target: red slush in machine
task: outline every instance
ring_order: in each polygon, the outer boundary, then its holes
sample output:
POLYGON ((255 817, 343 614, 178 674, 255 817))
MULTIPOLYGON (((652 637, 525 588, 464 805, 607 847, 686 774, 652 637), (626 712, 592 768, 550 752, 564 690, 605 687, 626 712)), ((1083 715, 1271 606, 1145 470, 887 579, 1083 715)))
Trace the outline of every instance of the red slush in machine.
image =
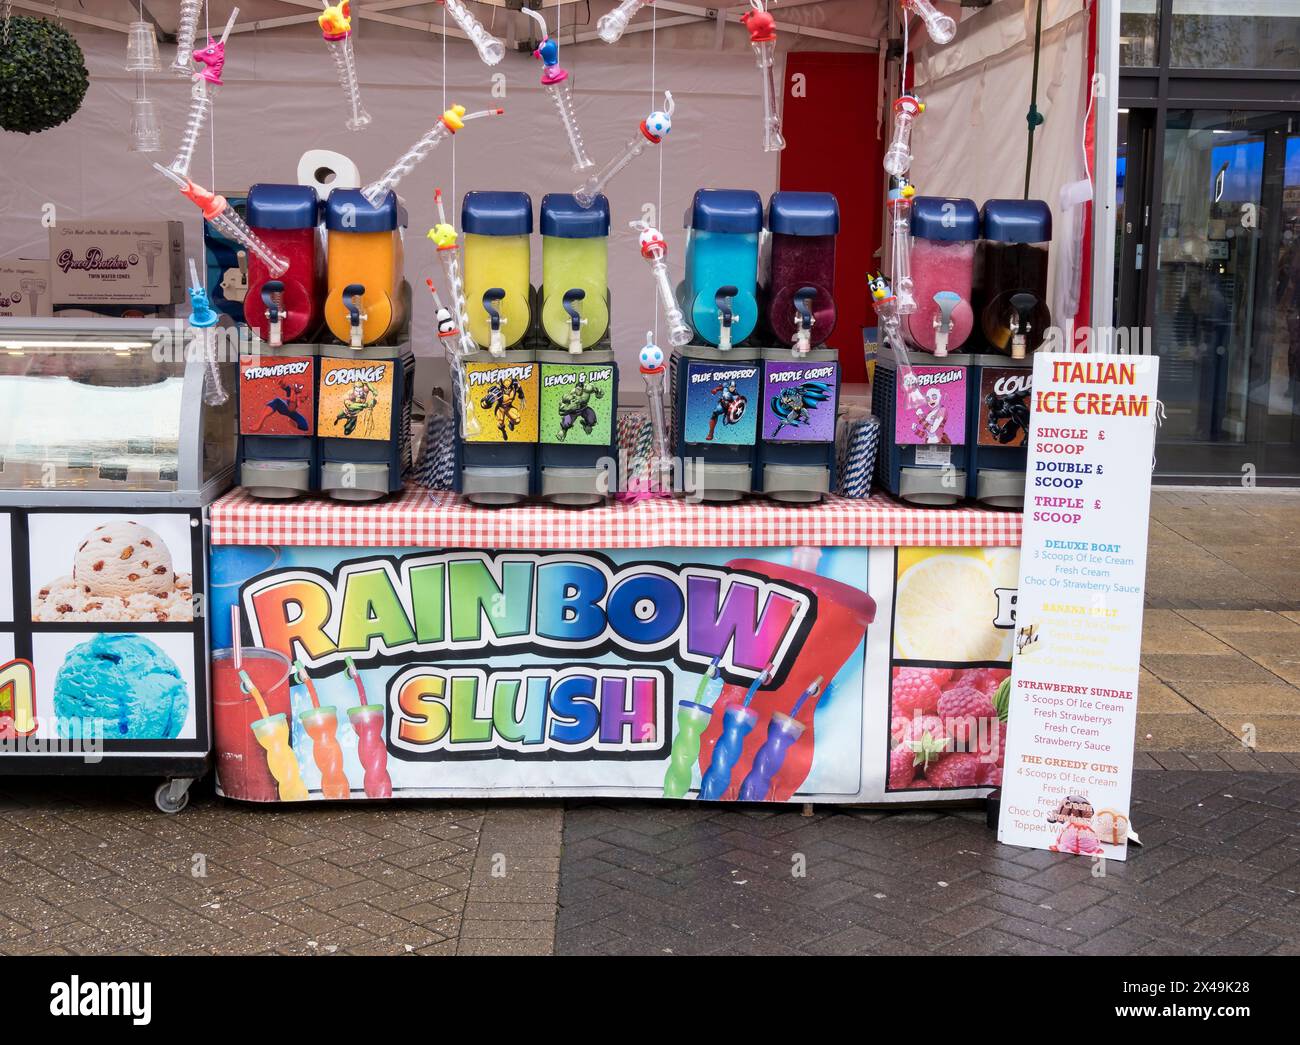
POLYGON ((976 252, 980 235, 980 215, 975 203, 970 199, 918 196, 913 200, 911 219, 911 271, 916 311, 903 317, 902 324, 907 340, 916 348, 939 357, 961 350, 974 329, 974 314, 972 300, 976 252))
POLYGON ((315 341, 321 331, 325 291, 324 254, 320 233, 320 208, 316 190, 310 186, 259 183, 250 189, 246 204, 247 224, 289 267, 278 276, 270 272, 264 259, 249 252, 249 284, 243 307, 246 321, 260 342, 254 355, 241 356, 239 372, 239 482, 256 497, 285 500, 317 488, 317 447, 313 437, 319 348, 315 341))

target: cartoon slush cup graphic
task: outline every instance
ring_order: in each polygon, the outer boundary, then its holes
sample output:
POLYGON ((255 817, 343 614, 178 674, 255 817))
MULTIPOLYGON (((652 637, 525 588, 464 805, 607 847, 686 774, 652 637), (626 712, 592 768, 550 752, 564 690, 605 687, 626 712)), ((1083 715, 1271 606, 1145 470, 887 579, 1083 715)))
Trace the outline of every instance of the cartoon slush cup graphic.
POLYGON ((337 736, 337 715, 334 706, 321 706, 314 683, 307 674, 301 661, 294 663, 292 679, 306 688, 312 703, 312 708, 300 712, 298 717, 312 741, 313 758, 321 776, 323 796, 328 799, 342 799, 350 797, 350 786, 343 768, 343 754, 337 736))
POLYGON ((270 714, 260 692, 246 671, 240 670, 239 677, 243 690, 255 701, 262 716, 251 724, 255 737, 266 752, 267 764, 278 785, 279 798, 284 801, 299 801, 308 799, 308 793, 301 776, 299 765, 289 743, 289 726, 287 717, 284 713, 270 714))
MULTIPOLYGON (((779 688, 756 690, 745 708, 746 688, 726 684, 714 705, 714 712, 702 738, 699 765, 703 773, 712 761, 713 748, 722 737, 727 711, 738 708, 732 717, 738 731, 749 717, 739 711, 749 712, 753 720, 743 734, 741 749, 730 771, 730 786, 717 797, 724 799, 736 798, 767 738, 754 728, 762 719, 772 720, 778 714, 788 715, 804 728, 786 747, 784 762, 771 776, 765 799, 772 801, 788 801, 808 776, 814 754, 814 714, 818 700, 825 700, 837 673, 858 648, 875 616, 876 603, 863 591, 811 571, 752 559, 737 559, 726 563, 727 568, 805 589, 816 597, 812 613, 812 624, 799 647, 799 652, 779 688), (819 675, 826 680, 821 689, 812 688, 819 675), (802 651, 816 651, 814 656, 802 651)), ((755 791, 764 778, 762 772, 749 787, 755 791)))
POLYGON ((388 755, 383 734, 385 722, 383 705, 372 705, 368 703, 363 682, 351 658, 346 656, 345 661, 348 674, 355 683, 360 701, 359 705, 348 710, 349 719, 358 738, 358 755, 364 770, 363 789, 368 798, 392 798, 392 783, 387 768, 388 755))
POLYGON ((718 671, 719 654, 701 677, 693 701, 680 701, 677 710, 677 733, 673 740, 664 782, 664 796, 668 798, 683 798, 690 789, 695 763, 698 758, 702 733, 709 724, 713 705, 722 689, 723 680, 718 671))

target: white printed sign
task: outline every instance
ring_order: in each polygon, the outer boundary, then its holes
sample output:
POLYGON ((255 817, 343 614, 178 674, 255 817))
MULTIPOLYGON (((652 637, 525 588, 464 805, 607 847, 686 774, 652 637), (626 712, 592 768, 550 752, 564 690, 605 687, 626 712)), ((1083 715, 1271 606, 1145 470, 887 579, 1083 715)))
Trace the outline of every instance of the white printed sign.
POLYGON ((1136 722, 1152 463, 1156 422, 1158 359, 1148 356, 1043 353, 1036 357, 1009 718, 998 836, 1000 842, 1097 857, 1125 859, 1136 722))

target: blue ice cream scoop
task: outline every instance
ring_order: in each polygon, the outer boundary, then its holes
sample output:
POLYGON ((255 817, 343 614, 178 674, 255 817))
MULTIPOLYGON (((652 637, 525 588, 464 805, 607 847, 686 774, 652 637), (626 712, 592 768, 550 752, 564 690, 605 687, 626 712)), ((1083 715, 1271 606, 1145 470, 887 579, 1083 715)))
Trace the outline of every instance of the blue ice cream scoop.
POLYGON ((105 740, 174 739, 179 735, 186 719, 190 699, 187 684, 175 662, 154 642, 135 634, 102 634, 71 648, 58 672, 54 686, 54 707, 61 737, 79 737, 93 728, 89 723, 98 719, 105 740))

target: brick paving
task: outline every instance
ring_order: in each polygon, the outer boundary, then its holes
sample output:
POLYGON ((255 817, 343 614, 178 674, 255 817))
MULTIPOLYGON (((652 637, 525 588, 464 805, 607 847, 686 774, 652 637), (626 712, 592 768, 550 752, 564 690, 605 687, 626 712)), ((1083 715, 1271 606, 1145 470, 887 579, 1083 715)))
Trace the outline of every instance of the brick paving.
POLYGON ((1145 843, 1126 863, 1109 862, 1099 878, 1087 859, 999 846, 980 811, 891 813, 823 810, 804 818, 798 811, 685 804, 599 803, 572 805, 566 815, 556 953, 572 954, 1300 954, 1300 773, 1143 771, 1136 774, 1133 819, 1145 843))

